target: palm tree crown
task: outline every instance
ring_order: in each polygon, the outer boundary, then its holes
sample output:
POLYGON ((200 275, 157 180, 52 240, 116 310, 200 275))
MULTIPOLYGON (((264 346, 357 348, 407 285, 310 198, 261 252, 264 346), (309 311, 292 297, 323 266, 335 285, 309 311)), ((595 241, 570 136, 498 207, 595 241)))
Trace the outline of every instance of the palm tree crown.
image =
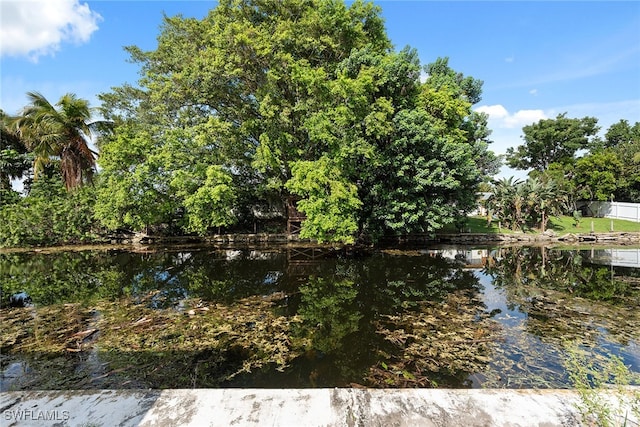
POLYGON ((54 157, 59 158, 62 177, 66 188, 70 190, 92 180, 95 169, 97 153, 89 148, 88 140, 91 136, 92 131, 100 130, 105 121, 91 121, 91 112, 88 101, 77 98, 75 94, 64 94, 54 107, 43 95, 37 92, 27 92, 30 103, 23 110, 20 115, 13 119, 13 123, 29 150, 35 154, 34 167, 34 179, 38 178, 46 164, 54 157))

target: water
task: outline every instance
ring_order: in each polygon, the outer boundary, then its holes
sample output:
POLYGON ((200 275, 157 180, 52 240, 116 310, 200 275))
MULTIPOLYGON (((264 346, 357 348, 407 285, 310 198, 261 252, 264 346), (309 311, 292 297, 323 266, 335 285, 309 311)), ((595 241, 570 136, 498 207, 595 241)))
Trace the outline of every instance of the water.
POLYGON ((0 309, 0 389, 182 388, 201 387, 511 387, 563 388, 572 386, 565 366, 572 354, 602 370, 614 354, 634 373, 640 372, 640 249, 563 250, 534 247, 496 248, 471 248, 467 247, 381 251, 366 255, 308 248, 158 248, 142 252, 120 250, 44 253, 0 253, 0 283, 3 305, 0 309), (24 290, 34 303, 24 308, 8 307, 9 296, 24 290))

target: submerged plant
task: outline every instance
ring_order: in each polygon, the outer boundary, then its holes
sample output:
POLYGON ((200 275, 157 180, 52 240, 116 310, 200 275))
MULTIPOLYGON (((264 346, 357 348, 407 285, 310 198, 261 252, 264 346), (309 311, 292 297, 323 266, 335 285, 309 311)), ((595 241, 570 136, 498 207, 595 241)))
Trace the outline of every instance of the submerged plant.
POLYGON ((501 339, 501 332, 497 324, 484 313, 475 296, 462 292, 453 292, 441 303, 423 302, 417 310, 404 312, 397 315, 384 315, 377 323, 377 333, 384 337, 389 346, 379 351, 380 363, 370 368, 366 384, 376 387, 437 387, 441 380, 447 381, 451 377, 465 378, 468 374, 483 370, 489 362, 493 343, 501 339))

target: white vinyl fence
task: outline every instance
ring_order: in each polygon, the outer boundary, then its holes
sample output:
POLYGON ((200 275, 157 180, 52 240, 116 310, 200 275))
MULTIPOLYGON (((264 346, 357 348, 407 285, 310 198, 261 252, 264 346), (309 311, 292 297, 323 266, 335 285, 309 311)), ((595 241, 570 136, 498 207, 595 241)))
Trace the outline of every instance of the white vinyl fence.
POLYGON ((579 202, 578 207, 582 209, 586 216, 601 217, 627 220, 636 222, 640 222, 640 204, 634 203, 615 202, 593 201, 589 201, 587 202, 579 202))
POLYGON ((591 250, 589 257, 591 261, 600 264, 627 267, 640 268, 640 249, 600 249, 596 250, 591 250))

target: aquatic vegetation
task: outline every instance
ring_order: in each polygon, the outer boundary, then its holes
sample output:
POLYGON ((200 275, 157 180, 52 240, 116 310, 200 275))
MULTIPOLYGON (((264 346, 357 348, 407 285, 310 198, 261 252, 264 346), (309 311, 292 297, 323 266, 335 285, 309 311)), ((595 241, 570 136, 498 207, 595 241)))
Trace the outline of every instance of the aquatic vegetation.
POLYGON ((57 306, 50 306, 38 308, 12 308, 0 310, 0 324, 2 324, 2 333, 0 337, 0 353, 5 355, 11 352, 33 353, 37 352, 53 354, 81 349, 88 336, 88 325, 94 314, 94 310, 77 304, 66 304, 57 306))
POLYGON ((445 378, 449 376, 464 377, 472 372, 482 371, 490 360, 491 343, 500 339, 500 327, 482 311, 480 301, 467 293, 458 292, 449 294, 444 303, 423 302, 418 310, 394 315, 386 315, 378 323, 378 331, 394 349, 388 351, 380 350, 381 362, 370 369, 367 385, 378 387, 438 387, 437 378, 445 378))
POLYGON ((101 306, 102 319, 99 323, 100 329, 104 331, 98 344, 100 357, 109 363, 113 369, 132 370, 142 370, 147 373, 154 384, 164 387, 219 385, 241 373, 248 372, 273 364, 279 370, 284 369, 292 359, 300 354, 291 341, 290 332, 292 324, 302 322, 298 316, 288 317, 275 315, 272 309, 274 302, 260 297, 245 298, 232 305, 208 304, 198 300, 185 301, 181 310, 156 310, 120 301, 101 306))
MULTIPOLYGON (((125 378, 141 377, 138 381, 129 382, 128 386, 176 387, 218 386, 239 374, 272 365, 281 370, 300 353, 306 342, 295 342, 290 333, 292 324, 302 322, 299 316, 287 317, 275 315, 272 309, 274 302, 260 297, 242 299, 233 305, 206 304, 198 300, 185 301, 182 309, 152 309, 128 299, 99 304, 91 309, 77 304, 55 307, 45 307, 27 311, 3 310, 1 319, 4 329, 0 343, 5 365, 11 360, 11 353, 32 356, 31 361, 39 364, 44 359, 68 358, 77 353, 85 357, 93 353, 107 371, 93 372, 87 382, 99 379, 115 386, 126 386, 125 378)), ((44 378, 48 369, 46 365, 32 366, 31 371, 41 371, 44 378)))
POLYGON ((595 359, 610 353, 620 356, 633 372, 639 372, 640 320, 639 268, 597 265, 598 251, 566 251, 536 248, 416 250, 392 250, 357 258, 340 255, 308 259, 286 249, 197 248, 151 248, 143 252, 105 251, 0 254, 0 285, 5 301, 0 310, 0 375, 3 389, 41 389, 211 387, 513 387, 562 388, 571 386, 565 365, 564 341, 577 340, 595 359), (20 308, 8 307, 9 296, 24 290, 32 297, 34 305, 20 308))
POLYGON ((567 342, 565 346, 566 358, 564 363, 573 386, 578 392, 580 396, 580 401, 576 406, 580 413, 585 424, 604 427, 615 426, 626 426, 631 415, 640 419, 640 391, 627 388, 627 386, 633 384, 640 385, 640 374, 632 373, 619 356, 609 354, 593 358, 593 351, 586 351, 585 347, 576 342, 567 342), (615 391, 615 395, 606 395, 600 392, 605 388, 615 391))
POLYGON ((0 309, 0 323, 2 330, 0 337, 0 368, 3 372, 12 366, 18 366, 21 374, 14 378, 3 378, 3 389, 10 387, 21 389, 38 388, 42 389, 81 388, 90 381, 89 366, 86 362, 87 354, 84 350, 90 348, 99 331, 92 326, 95 313, 94 309, 75 304, 66 304, 57 306, 0 309))

